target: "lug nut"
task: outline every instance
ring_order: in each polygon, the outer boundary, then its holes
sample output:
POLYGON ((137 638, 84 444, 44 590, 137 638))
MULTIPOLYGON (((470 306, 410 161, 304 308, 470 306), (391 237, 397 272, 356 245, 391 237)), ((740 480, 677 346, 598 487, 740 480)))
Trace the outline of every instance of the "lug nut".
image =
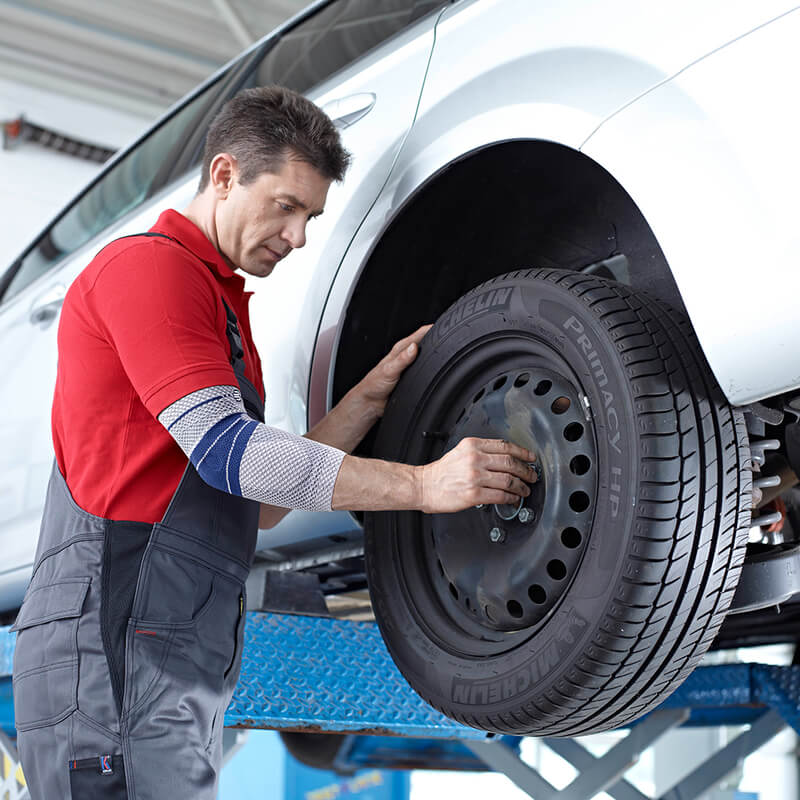
POLYGON ((505 533, 501 528, 495 527, 490 530, 489 535, 490 540, 495 543, 501 542, 505 540, 505 533))
POLYGON ((523 507, 518 514, 518 520, 522 523, 528 523, 534 520, 536 515, 534 511, 525 507, 523 507))

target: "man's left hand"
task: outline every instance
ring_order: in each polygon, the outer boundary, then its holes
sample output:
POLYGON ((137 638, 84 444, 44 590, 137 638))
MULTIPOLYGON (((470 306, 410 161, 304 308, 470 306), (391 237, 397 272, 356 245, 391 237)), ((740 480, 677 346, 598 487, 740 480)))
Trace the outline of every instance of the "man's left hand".
POLYGON ((353 391, 360 393, 362 401, 367 403, 372 413, 378 417, 382 417, 390 394, 394 389, 405 369, 412 364, 417 355, 420 342, 433 325, 428 324, 421 327, 410 335, 398 341, 391 350, 357 385, 353 391))

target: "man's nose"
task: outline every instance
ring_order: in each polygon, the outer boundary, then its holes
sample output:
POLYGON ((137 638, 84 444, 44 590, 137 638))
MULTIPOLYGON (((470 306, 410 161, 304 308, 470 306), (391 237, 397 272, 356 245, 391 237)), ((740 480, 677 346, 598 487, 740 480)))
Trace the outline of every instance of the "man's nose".
POLYGON ((306 241, 305 230, 305 225, 303 221, 298 223, 286 225, 283 231, 282 238, 289 243, 293 250, 302 247, 303 247, 306 241))

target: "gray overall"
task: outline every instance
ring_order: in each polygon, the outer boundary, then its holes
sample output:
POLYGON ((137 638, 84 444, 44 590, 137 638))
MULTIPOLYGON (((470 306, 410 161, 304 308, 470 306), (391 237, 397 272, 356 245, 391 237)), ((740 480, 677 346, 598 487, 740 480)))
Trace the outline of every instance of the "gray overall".
MULTIPOLYGON (((260 504, 207 486, 189 461, 162 521, 154 524, 108 520, 88 513, 76 505, 56 462, 50 478, 32 577, 13 629, 18 632, 12 674, 18 749, 32 800, 189 800, 215 800, 221 763, 223 717, 234 691, 241 665, 246 580, 254 556, 260 504)), ((235 316, 226 303, 231 360, 249 416, 263 422, 263 402, 254 386, 244 377, 241 342, 235 316)))

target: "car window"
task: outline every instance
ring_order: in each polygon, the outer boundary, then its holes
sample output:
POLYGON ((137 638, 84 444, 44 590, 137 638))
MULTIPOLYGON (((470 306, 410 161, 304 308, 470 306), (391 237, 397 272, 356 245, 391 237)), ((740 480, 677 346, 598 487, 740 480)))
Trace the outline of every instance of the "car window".
MULTIPOLYGON (((244 89, 268 85, 281 85, 305 95, 324 82, 433 10, 442 7, 444 0, 334 0, 267 43, 243 69, 241 79, 232 89, 231 96, 244 89)), ((202 160, 206 125, 192 138, 187 140, 185 148, 173 161, 177 174, 198 166, 202 160)))
POLYGON ((299 22, 275 39, 268 41, 247 59, 222 76, 173 115, 113 165, 14 263, 0 282, 0 299, 6 301, 106 228, 146 200, 165 185, 198 166, 202 158, 204 136, 197 133, 206 129, 213 110, 239 90, 253 86, 277 84, 306 93, 442 4, 442 0, 335 0, 299 22))
POLYGON ((267 54, 257 69, 251 85, 279 84, 301 93, 306 93, 434 9, 442 6, 442 0, 341 0, 330 5, 285 34, 267 54))
POLYGON ((2 301, 8 300, 66 256, 78 249, 96 235, 156 192, 161 186, 157 179, 165 157, 187 133, 193 131, 196 120, 202 117, 219 84, 219 79, 209 86, 157 128, 145 139, 114 164, 70 207, 57 220, 12 267, 2 301))

